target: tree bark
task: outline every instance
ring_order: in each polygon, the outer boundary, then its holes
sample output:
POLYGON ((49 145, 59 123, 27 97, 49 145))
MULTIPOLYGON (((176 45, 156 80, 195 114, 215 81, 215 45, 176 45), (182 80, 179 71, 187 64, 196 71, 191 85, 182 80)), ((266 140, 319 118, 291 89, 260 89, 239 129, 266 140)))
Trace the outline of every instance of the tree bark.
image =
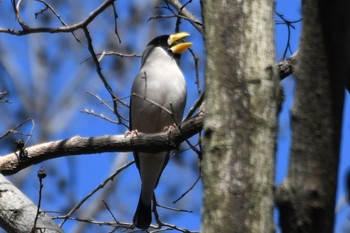
POLYGON ((45 232, 52 233, 63 232, 54 222, 49 216, 42 212, 38 215, 35 230, 33 230, 34 226, 35 219, 37 214, 37 206, 32 202, 19 190, 8 180, 0 174, 0 217, 0 226, 8 232, 22 233, 35 232, 45 232))
MULTIPOLYGON (((292 143, 290 165, 288 176, 285 182, 278 188, 276 196, 280 211, 280 222, 283 232, 290 233, 298 232, 317 233, 326 233, 333 232, 335 195, 336 191, 338 162, 341 129, 344 86, 344 78, 349 75, 349 71, 344 72, 344 67, 340 67, 339 62, 348 67, 348 60, 343 61, 339 55, 339 50, 342 40, 337 41, 332 39, 342 34, 337 25, 333 24, 333 32, 328 24, 336 21, 330 21, 327 15, 337 18, 330 8, 323 8, 326 1, 311 0, 303 2, 303 26, 297 64, 294 72, 297 82, 297 86, 292 114, 292 143)), ((332 1, 333 8, 341 6, 332 1)), ((348 28, 343 30, 349 32, 348 28)), ((345 15, 350 15, 348 11, 345 15)))
POLYGON ((11 175, 29 166, 48 160, 64 156, 73 155, 91 154, 96 153, 123 151, 153 151, 160 151, 176 149, 182 142, 201 131, 203 124, 204 115, 201 113, 181 123, 178 128, 175 128, 168 132, 164 132, 153 134, 140 134, 134 137, 127 137, 124 135, 119 135, 91 137, 83 137, 77 136, 67 139, 49 142, 44 143, 25 148, 25 155, 21 156, 19 151, 13 152, 7 155, 0 156, 0 173, 4 175, 11 175))
POLYGON ((280 90, 278 86, 278 78, 274 62, 274 50, 273 7, 274 1, 269 0, 255 1, 229 1, 207 0, 202 2, 203 8, 205 45, 207 54, 206 73, 206 116, 204 126, 205 133, 204 140, 204 155, 202 163, 202 175, 204 187, 204 201, 202 223, 202 232, 245 232, 261 232, 266 233, 274 231, 273 214, 274 157, 275 151, 276 127, 277 115, 280 98, 280 90))

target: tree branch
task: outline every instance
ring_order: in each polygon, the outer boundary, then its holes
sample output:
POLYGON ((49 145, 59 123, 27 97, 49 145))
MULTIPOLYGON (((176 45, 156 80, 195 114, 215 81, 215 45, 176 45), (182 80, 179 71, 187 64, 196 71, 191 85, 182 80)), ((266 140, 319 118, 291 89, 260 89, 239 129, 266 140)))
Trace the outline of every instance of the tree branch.
POLYGON ((84 20, 80 22, 70 26, 63 26, 54 28, 42 27, 37 28, 33 28, 25 24, 23 20, 21 18, 19 13, 20 11, 20 7, 21 1, 18 2, 15 8, 16 18, 22 28, 22 30, 17 30, 8 28, 4 28, 0 27, 0 33, 6 33, 20 36, 35 33, 57 33, 61 32, 68 33, 76 31, 74 30, 82 29, 86 27, 101 13, 107 8, 114 3, 114 0, 107 0, 103 3, 84 20))
POLYGON ((183 6, 181 2, 177 0, 166 0, 166 2, 167 2, 173 6, 179 11, 180 15, 186 16, 185 17, 185 19, 189 21, 202 35, 203 33, 203 24, 190 12, 185 8, 183 8, 183 6))
POLYGON ((108 152, 137 151, 152 152, 176 149, 180 143, 201 131, 203 126, 203 115, 198 115, 180 124, 181 129, 175 128, 169 132, 163 132, 155 134, 144 134, 140 133, 138 136, 130 137, 126 137, 123 135, 103 136, 95 137, 83 137, 77 136, 67 139, 44 143, 26 148, 25 149, 27 156, 24 158, 19 158, 19 151, 11 153, 0 158, 0 172, 4 175, 11 175, 27 167, 47 160, 70 155, 75 155, 101 153, 108 152))
POLYGON ((277 68, 279 72, 280 80, 282 80, 292 74, 293 74, 293 69, 295 66, 297 62, 297 58, 298 52, 297 50, 294 54, 287 59, 282 61, 277 64, 277 68))
POLYGON ((122 121, 125 120, 119 113, 118 111, 118 107, 117 102, 119 98, 115 95, 111 87, 104 76, 102 72, 102 68, 101 68, 100 64, 93 47, 92 40, 92 39, 89 32, 87 28, 83 28, 85 36, 87 40, 88 45, 88 49, 94 62, 96 67, 96 71, 100 79, 104 85, 106 89, 110 95, 113 103, 113 111, 117 118, 119 124, 123 124, 125 127, 129 127, 122 121))

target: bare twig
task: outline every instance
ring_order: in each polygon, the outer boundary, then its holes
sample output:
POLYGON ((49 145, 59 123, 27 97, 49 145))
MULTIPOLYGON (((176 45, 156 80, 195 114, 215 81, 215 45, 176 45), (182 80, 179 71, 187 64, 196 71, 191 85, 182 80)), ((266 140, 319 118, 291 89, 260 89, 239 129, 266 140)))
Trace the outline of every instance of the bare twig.
POLYGON ((195 103, 192 106, 184 119, 184 121, 188 120, 191 116, 192 117, 195 112, 200 106, 203 102, 204 98, 204 91, 197 99, 195 103))
MULTIPOLYGON (((185 7, 190 3, 192 2, 192 0, 188 0, 184 5, 179 8, 181 9, 178 9, 179 15, 183 12, 182 11, 186 9, 185 7)), ((179 30, 180 25, 181 21, 181 17, 179 17, 177 18, 176 27, 176 32, 180 31, 179 30)))
POLYGON ((145 96, 138 95, 137 93, 132 93, 132 96, 134 96, 146 101, 158 107, 163 110, 170 115, 173 116, 173 112, 165 107, 161 105, 156 102, 153 101, 149 99, 145 96))
MULTIPOLYGON (((37 1, 45 5, 45 8, 40 11, 40 12, 35 14, 36 17, 40 14, 44 13, 42 12, 48 9, 52 12, 61 23, 64 26, 68 27, 68 26, 64 21, 62 18, 50 4, 43 0, 34 0, 37 1)), ((82 44, 86 46, 77 36, 73 30, 72 32, 71 32, 74 37, 76 40, 77 41, 82 44)))
MULTIPOLYGON (((126 228, 128 229, 132 227, 132 224, 129 223, 117 222, 98 221, 90 218, 88 219, 78 218, 72 217, 70 217, 66 220, 72 220, 80 222, 84 222, 86 223, 93 224, 97 225, 102 226, 102 225, 107 226, 117 227, 126 228)), ((67 217, 63 216, 55 216, 57 217, 52 217, 52 219, 64 219, 67 217)))
MULTIPOLYGON (((172 103, 170 103, 170 110, 163 106, 149 99, 145 96, 141 96, 135 93, 132 93, 132 96, 135 96, 148 102, 158 107, 163 110, 171 116, 175 124, 181 133, 183 133, 182 130, 181 126, 178 121, 177 123, 175 117, 173 113, 174 112, 173 109, 172 103)), ((198 156, 202 153, 196 149, 195 146, 192 145, 188 139, 185 139, 185 141, 194 152, 197 153, 198 156)), ((147 85, 147 82, 146 83, 147 85)))
POLYGON ((115 33, 117 36, 119 43, 121 43, 121 39, 119 35, 117 24, 118 15, 117 12, 114 1, 113 2, 112 7, 113 9, 114 17, 115 33))
MULTIPOLYGON (((198 154, 201 153, 201 152, 197 150, 195 146, 193 146, 191 142, 187 139, 185 139, 185 141, 188 145, 194 152, 198 154)), ((181 133, 183 133, 181 127, 181 125, 177 122, 176 121, 174 114, 171 115, 171 118, 172 116, 174 123, 175 121, 175 124, 178 128, 181 133)), ((172 103, 170 103, 171 111, 173 113, 174 112, 172 103)))
MULTIPOLYGON (((102 119, 112 123, 114 124, 118 124, 120 123, 102 114, 95 113, 91 108, 91 110, 87 109, 84 109, 79 112, 85 113, 90 115, 95 116, 102 119)), ((127 125, 123 123, 124 126, 128 127, 127 125)))
MULTIPOLYGON (((23 0, 18 0, 17 4, 15 6, 15 12, 16 18, 18 22, 22 28, 22 29, 26 30, 30 27, 27 25, 26 25, 24 21, 22 20, 20 12, 20 8, 22 1, 23 0)), ((13 1, 14 3, 16 2, 14 1, 13 1)))
MULTIPOLYGON (((113 108, 108 105, 107 102, 108 102, 112 100, 107 101, 102 99, 97 95, 88 91, 87 93, 93 96, 100 101, 100 103, 104 105, 110 110, 113 112, 113 108)), ((129 96, 125 97, 121 97, 116 100, 121 104, 126 107, 129 107, 129 105, 125 102, 122 100, 129 98, 129 96)))
POLYGON ((199 96, 202 92, 200 83, 199 74, 199 69, 198 65, 199 59, 192 49, 190 47, 189 50, 192 56, 193 56, 195 67, 196 80, 195 83, 197 86, 197 90, 199 96))
POLYGON ((179 198, 174 201, 173 200, 173 204, 177 203, 177 202, 187 195, 195 186, 198 182, 200 180, 201 176, 198 176, 198 177, 191 187, 182 194, 179 198))
POLYGON ((198 233, 198 231, 191 231, 187 229, 178 227, 175 225, 170 224, 162 222, 161 221, 161 226, 165 226, 171 228, 169 229, 175 230, 186 233, 198 233))
POLYGON ((0 91, 0 100, 2 100, 7 94, 7 92, 5 91, 0 91))
POLYGON ((178 14, 174 13, 170 15, 156 15, 149 18, 148 20, 160 19, 175 18, 181 18, 187 20, 188 20, 190 19, 185 16, 178 14))
POLYGON ((102 99, 97 95, 91 92, 87 91, 87 93, 99 100, 99 103, 104 105, 105 106, 111 111, 113 112, 113 108, 109 105, 106 103, 108 102, 102 99))
POLYGON ((127 168, 133 164, 134 164, 134 161, 132 161, 124 165, 118 169, 109 177, 99 185, 86 196, 75 206, 69 211, 70 212, 63 216, 62 215, 63 221, 58 225, 61 227, 62 227, 64 223, 68 220, 73 213, 77 210, 93 195, 99 190, 103 188, 108 182, 113 180, 119 173, 127 168))
POLYGON ((170 4, 176 8, 180 13, 181 11, 181 15, 185 16, 188 21, 202 34, 203 34, 203 24, 190 12, 185 8, 182 9, 183 5, 182 4, 179 0, 166 0, 166 2, 170 4))
POLYGON ((102 69, 99 62, 93 47, 92 40, 92 39, 88 30, 85 26, 83 29, 87 40, 88 45, 88 49, 90 53, 95 64, 97 73, 100 79, 103 83, 106 89, 110 95, 112 99, 113 105, 113 111, 117 118, 119 123, 121 124, 123 120, 123 117, 119 114, 118 109, 117 100, 118 98, 114 93, 111 87, 104 76, 102 72, 102 69))
POLYGON ((4 28, 0 27, 0 33, 6 33, 20 36, 35 33, 70 33, 75 31, 79 29, 82 29, 86 27, 101 13, 107 8, 114 3, 114 0, 107 0, 100 5, 96 10, 89 14, 89 16, 80 22, 72 25, 70 26, 65 26, 52 28, 50 27, 39 27, 35 28, 27 26, 25 23, 21 18, 19 9, 21 4, 22 0, 19 0, 16 5, 14 0, 13 2, 16 18, 22 28, 22 30, 17 30, 8 28, 4 28))
POLYGON ((32 230, 33 233, 36 232, 36 227, 38 218, 40 213, 41 213, 40 210, 42 198, 42 190, 44 186, 43 185, 43 180, 46 176, 47 175, 45 169, 42 167, 41 167, 38 172, 39 184, 39 193, 37 209, 36 216, 34 222, 34 224, 32 230))
MULTIPOLYGON (((100 61, 102 60, 104 56, 111 55, 117 56, 119 57, 136 58, 140 58, 141 56, 141 55, 133 53, 134 54, 127 54, 115 51, 104 51, 100 53, 96 53, 97 57, 98 55, 98 60, 100 61)), ((81 64, 93 58, 89 57, 85 59, 81 62, 81 64)))
POLYGON ((32 118, 29 118, 25 120, 15 127, 9 130, 8 130, 0 136, 0 140, 8 135, 12 133, 23 134, 24 136, 28 136, 28 138, 25 143, 24 146, 25 148, 32 136, 33 132, 35 126, 34 121, 32 118), (31 130, 29 134, 24 134, 17 131, 20 127, 24 125, 28 122, 30 121, 32 124, 31 130))
POLYGON ((189 213, 193 213, 193 211, 181 209, 169 207, 167 206, 161 205, 158 203, 157 202, 157 206, 161 208, 173 211, 182 212, 189 213))
POLYGON ((158 232, 168 230, 170 229, 162 229, 161 230, 162 226, 167 226, 168 228, 182 232, 190 233, 191 231, 187 230, 189 229, 181 228, 177 227, 177 226, 162 222, 159 217, 159 215, 156 207, 160 207, 171 210, 176 211, 178 211, 190 213, 190 211, 183 210, 179 209, 162 206, 158 204, 156 198, 154 194, 153 197, 153 205, 152 212, 154 213, 155 219, 158 225, 159 226, 155 227, 155 228, 160 230, 152 231, 153 232, 158 232))
POLYGON ((277 12, 275 12, 278 17, 283 21, 281 22, 276 22, 276 24, 283 24, 287 26, 287 40, 285 49, 283 53, 282 58, 281 60, 285 60, 288 50, 292 55, 291 45, 290 47, 291 32, 291 28, 294 29, 295 29, 294 25, 292 24, 298 23, 302 21, 302 19, 297 20, 293 21, 288 20, 281 14, 277 12))
POLYGON ((103 200, 102 201, 103 203, 106 208, 116 223, 117 222, 118 222, 116 218, 109 207, 107 203, 103 200))
MULTIPOLYGON (((121 124, 128 128, 128 125, 122 121, 120 122, 114 120, 102 114, 95 113, 93 110, 85 109, 80 111, 83 113, 84 113, 96 116, 100 118, 108 121, 115 124, 121 124)), ((93 96, 97 99, 98 99, 100 103, 107 107, 110 111, 114 113, 114 111, 112 107, 108 104, 106 103, 109 102, 102 99, 97 95, 93 93, 89 92, 86 92, 89 94, 93 96)), ((122 98, 118 98, 117 101, 123 105, 127 107, 129 107, 123 100, 122 102, 122 98)), ((128 121, 128 120, 121 116, 124 121, 128 121)))

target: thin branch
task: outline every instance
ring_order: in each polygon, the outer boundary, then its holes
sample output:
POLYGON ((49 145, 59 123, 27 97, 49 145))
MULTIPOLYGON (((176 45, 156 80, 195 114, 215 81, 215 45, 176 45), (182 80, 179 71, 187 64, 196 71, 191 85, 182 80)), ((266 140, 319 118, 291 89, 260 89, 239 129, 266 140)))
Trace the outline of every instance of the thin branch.
POLYGON ((156 102, 149 99, 145 96, 138 95, 137 93, 132 93, 132 96, 134 96, 146 101, 147 102, 148 102, 158 107, 163 110, 170 115, 173 116, 173 112, 165 107, 161 105, 156 102))
POLYGON ((171 15, 156 15, 149 18, 148 20, 161 19, 174 18, 187 20, 187 21, 191 22, 191 19, 183 15, 174 13, 171 15))
MULTIPOLYGON (((107 101, 105 100, 104 100, 97 95, 91 92, 87 91, 87 93, 93 96, 97 99, 98 99, 100 103, 106 106, 109 110, 113 112, 113 108, 106 103, 112 100, 107 101)), ((129 107, 129 105, 125 102, 122 100, 125 99, 129 98, 129 96, 125 97, 121 97, 116 100, 117 101, 121 104, 126 107, 129 107)))
POLYGON ((119 43, 120 43, 122 42, 120 37, 119 34, 117 24, 118 15, 117 12, 114 1, 112 5, 114 16, 114 22, 115 28, 114 26, 115 32, 115 33, 117 36, 119 43))
POLYGON ((99 103, 105 106, 112 112, 113 112, 113 108, 109 105, 108 106, 107 101, 104 100, 96 94, 93 93, 89 91, 87 91, 87 93, 94 97, 98 100, 99 100, 99 103))
POLYGON ((166 2, 170 4, 174 7, 180 12, 181 12, 181 15, 185 16, 188 21, 202 34, 203 34, 203 24, 190 12, 185 8, 182 9, 183 5, 182 4, 179 0, 166 0, 166 2))
POLYGON ((23 22, 20 15, 20 5, 22 1, 23 0, 19 0, 17 4, 13 1, 16 16, 16 18, 21 26, 23 30, 17 30, 8 28, 4 28, 0 27, 0 33, 6 33, 20 36, 35 33, 70 33, 75 31, 79 29, 82 29, 86 27, 101 13, 107 8, 114 3, 114 0, 107 0, 100 5, 96 10, 89 14, 87 18, 80 22, 72 25, 70 26, 65 26, 53 28, 47 27, 40 27, 36 28, 30 27, 23 22))
POLYGON ((301 19, 293 21, 288 20, 281 14, 277 12, 275 12, 278 17, 282 20, 282 22, 278 22, 275 24, 283 24, 287 26, 287 40, 285 49, 283 53, 282 58, 281 60, 285 60, 288 50, 292 55, 291 45, 290 47, 291 32, 291 28, 294 29, 295 29, 294 25, 292 24, 299 23, 303 20, 301 19))
MULTIPOLYGON (((37 1, 45 5, 45 8, 40 11, 40 12, 35 14, 35 18, 36 17, 40 14, 41 14, 48 9, 53 13, 63 26, 68 27, 68 25, 66 24, 62 18, 50 4, 43 0, 34 0, 37 1)), ((72 32, 71 32, 75 39, 80 43, 84 45, 84 44, 77 36, 73 30, 72 32)))
POLYGON ((103 199, 102 201, 107 210, 110 214, 115 222, 118 222, 116 218, 108 205, 103 199))
POLYGON ((119 114, 118 109, 117 100, 118 98, 114 93, 111 87, 104 76, 102 72, 102 69, 99 62, 93 47, 92 40, 92 39, 88 30, 85 26, 83 29, 87 40, 88 45, 88 49, 95 64, 97 73, 100 79, 103 83, 106 89, 110 95, 112 99, 113 105, 113 111, 116 116, 118 120, 118 123, 122 123, 123 119, 121 115, 119 114))
POLYGON ((118 174, 133 164, 134 164, 134 161, 132 161, 124 165, 118 169, 109 177, 99 185, 86 196, 75 206, 65 215, 61 217, 63 220, 59 225, 59 227, 62 227, 65 222, 70 218, 73 213, 77 210, 93 195, 98 191, 104 187, 108 182, 113 180, 118 174))
POLYGON ((23 135, 28 136, 28 138, 24 145, 24 147, 26 146, 32 136, 32 135, 34 128, 34 120, 31 118, 29 118, 25 120, 15 127, 9 130, 8 130, 0 136, 0 140, 8 135, 12 133, 20 133, 16 130, 19 128, 24 125, 28 122, 31 121, 32 124, 31 131, 29 134, 25 134, 23 135))
MULTIPOLYGON (((114 124, 118 124, 120 123, 116 121, 100 113, 101 114, 96 113, 91 109, 92 110, 86 109, 81 110, 80 112, 90 115, 95 116, 102 119, 112 123, 114 124)), ((127 125, 122 123, 125 127, 129 127, 127 125)))
POLYGON ((201 176, 198 176, 198 177, 191 187, 178 198, 174 201, 173 200, 173 204, 177 203, 177 202, 187 195, 195 186, 201 178, 201 176))
POLYGON ((190 47, 189 50, 192 56, 193 56, 195 67, 196 80, 195 83, 197 86, 197 90, 199 96, 202 92, 200 83, 199 74, 199 69, 198 65, 199 59, 197 55, 195 53, 190 47))
POLYGON ((45 169, 42 167, 41 167, 38 172, 39 184, 39 194, 38 201, 37 210, 36 214, 32 231, 33 233, 36 232, 37 227, 37 223, 39 215, 41 212, 40 210, 42 198, 42 191, 44 186, 43 184, 43 180, 46 176, 47 175, 45 169))
POLYGON ((178 227, 175 225, 162 222, 161 225, 164 226, 169 227, 170 229, 179 231, 185 233, 197 233, 200 231, 191 231, 187 229, 178 227))
MULTIPOLYGON (((180 9, 178 9, 178 13, 181 14, 184 9, 187 9, 185 8, 190 2, 191 4, 192 0, 188 0, 185 4, 180 7, 180 9)), ((179 17, 177 18, 176 27, 176 32, 179 32, 179 30, 181 22, 181 17, 179 17)))
POLYGON ((0 100, 1 100, 9 93, 5 91, 0 91, 0 100))
POLYGON ((158 203, 157 202, 157 206, 164 209, 174 211, 188 213, 194 213, 192 212, 194 211, 181 209, 169 207, 167 206, 161 205, 158 203))
MULTIPOLYGON (((20 8, 22 1, 23 0, 19 0, 15 6, 15 12, 16 18, 18 22, 22 28, 23 29, 25 30, 29 28, 29 26, 25 24, 26 23, 22 20, 20 12, 20 8)), ((13 1, 14 3, 16 2, 14 1, 13 1)))
MULTIPOLYGON (((136 58, 140 58, 141 56, 141 55, 133 53, 134 54, 127 54, 115 51, 104 51, 100 53, 96 53, 97 57, 98 55, 98 60, 100 61, 102 60, 104 56, 108 55, 112 55, 120 57, 136 58)), ((85 59, 79 64, 81 64, 93 58, 89 57, 85 59)))
MULTIPOLYGON (((191 231, 187 230, 189 229, 179 228, 174 225, 170 225, 172 224, 165 223, 161 221, 159 215, 157 211, 157 207, 161 207, 167 209, 175 211, 187 212, 189 211, 177 209, 163 206, 159 205, 157 202, 155 195, 153 195, 153 199, 152 212, 154 213, 155 219, 158 225, 157 227, 154 227, 160 230, 152 231, 153 232, 157 232, 164 231, 167 229, 162 229, 161 230, 162 226, 166 226, 174 230, 176 230, 182 232, 190 233, 191 231)), ((168 228, 167 230, 169 230, 168 228)))
POLYGON ((185 118, 184 117, 184 121, 189 120, 187 119, 191 119, 189 118, 192 117, 196 110, 200 107, 203 102, 204 98, 204 93, 202 93, 197 99, 195 103, 192 106, 188 112, 185 118))
MULTIPOLYGON (((106 226, 119 227, 128 229, 132 227, 132 224, 129 223, 117 222, 98 221, 93 219, 86 219, 71 217, 69 217, 68 220, 72 220, 80 222, 84 222, 86 223, 93 224, 101 226, 106 226)), ((55 216, 57 217, 52 217, 52 219, 63 219, 66 217, 64 216, 55 216)))

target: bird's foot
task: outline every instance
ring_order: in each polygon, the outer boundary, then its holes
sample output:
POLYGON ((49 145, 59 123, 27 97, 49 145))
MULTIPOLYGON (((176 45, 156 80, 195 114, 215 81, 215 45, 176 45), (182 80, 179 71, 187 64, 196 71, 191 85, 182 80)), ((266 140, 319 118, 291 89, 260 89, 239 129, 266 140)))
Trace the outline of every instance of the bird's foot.
POLYGON ((163 131, 167 133, 169 133, 178 127, 174 122, 172 125, 166 126, 164 127, 163 131))
POLYGON ((130 131, 126 131, 124 135, 125 138, 130 137, 134 137, 139 135, 139 132, 136 130, 132 130, 130 131))

